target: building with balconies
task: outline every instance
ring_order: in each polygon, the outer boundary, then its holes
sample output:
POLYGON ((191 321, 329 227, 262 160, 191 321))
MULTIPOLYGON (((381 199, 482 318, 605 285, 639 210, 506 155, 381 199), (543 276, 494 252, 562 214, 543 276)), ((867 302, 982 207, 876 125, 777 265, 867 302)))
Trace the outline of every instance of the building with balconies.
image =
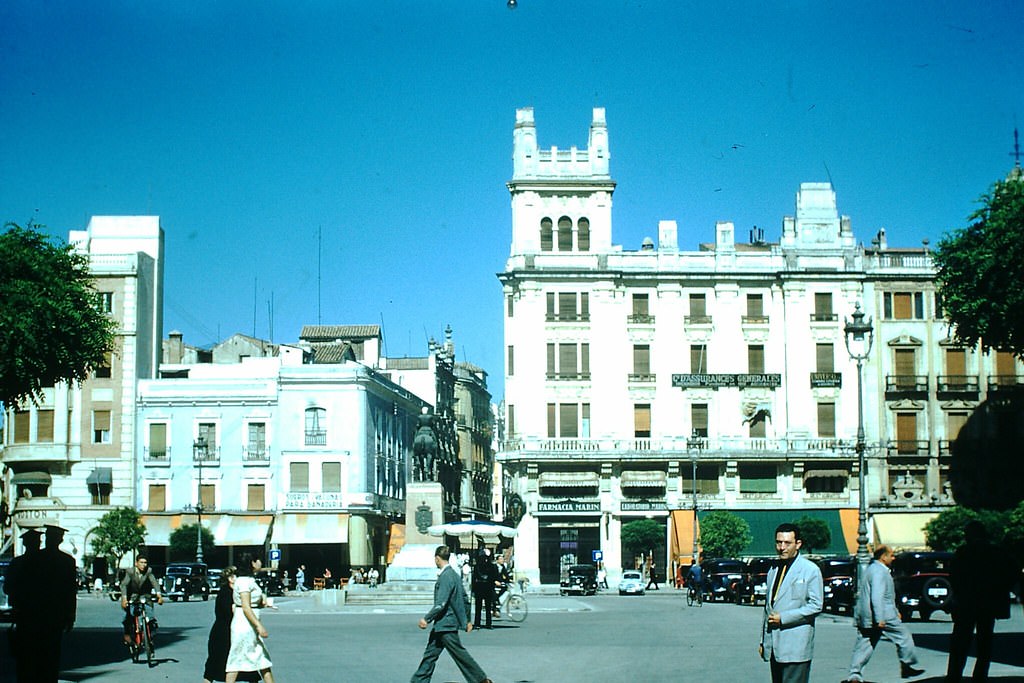
MULTIPOLYGON (((27 528, 56 523, 68 529, 63 548, 74 556, 79 565, 93 571, 89 536, 99 519, 116 506, 135 506, 134 457, 136 442, 135 404, 137 380, 154 377, 160 360, 163 295, 163 233, 157 216, 94 216, 84 231, 71 231, 69 241, 76 251, 87 257, 97 293, 97 305, 116 321, 115 346, 107 364, 79 385, 62 384, 44 389, 39 403, 8 407, 2 462, 7 476, 14 522, 8 542, 27 528)), ((107 568, 102 560, 95 570, 104 574, 107 568)))
POLYGON ((660 566, 688 560, 694 548, 694 515, 725 509, 749 520, 756 536, 748 555, 771 554, 774 524, 810 513, 829 522, 834 543, 821 551, 843 553, 855 549, 859 497, 867 496, 874 540, 905 546, 921 545, 923 523, 952 501, 947 483, 948 443, 986 392, 1019 380, 1019 363, 1005 353, 987 357, 952 344, 935 291, 935 271, 927 248, 889 249, 883 230, 870 249, 857 244, 849 217, 840 215, 829 183, 803 183, 797 192, 794 216, 784 217, 778 242, 769 242, 757 227, 741 243, 731 222, 718 222, 714 242, 683 251, 675 221, 659 222, 657 243, 649 237, 633 252, 613 243, 609 138, 604 109, 594 109, 587 149, 540 149, 532 109, 519 109, 513 135, 511 252, 502 274, 505 337, 505 438, 498 452, 510 500, 521 500, 524 508, 516 544, 516 568, 545 584, 556 582, 566 567, 601 552, 612 578, 639 559, 623 556, 619 530, 627 522, 648 517, 664 522, 668 555, 660 566), (864 366, 864 416, 867 445, 866 491, 858 490, 857 424, 857 367, 847 351, 843 322, 859 305, 874 319, 874 344, 864 366))

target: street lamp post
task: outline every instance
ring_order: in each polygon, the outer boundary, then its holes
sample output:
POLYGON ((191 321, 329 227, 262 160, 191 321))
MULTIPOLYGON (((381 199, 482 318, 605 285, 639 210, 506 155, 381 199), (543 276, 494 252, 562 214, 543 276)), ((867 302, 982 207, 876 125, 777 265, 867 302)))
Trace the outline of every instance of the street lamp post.
POLYGON ((197 500, 195 508, 197 515, 197 530, 196 563, 203 563, 202 534, 202 530, 201 517, 203 509, 202 502, 202 468, 203 462, 208 455, 208 444, 205 438, 201 436, 194 442, 193 448, 194 456, 194 460, 198 467, 198 481, 197 500))
POLYGON ((697 523, 697 511, 698 507, 697 498, 697 487, 696 482, 697 460, 698 455, 704 444, 701 438, 695 429, 687 443, 688 448, 691 452, 692 478, 692 509, 693 513, 692 526, 692 535, 693 539, 692 554, 692 564, 697 564, 699 559, 698 534, 697 523))
POLYGON ((865 453, 866 447, 864 424, 862 367, 871 350, 873 338, 873 330, 870 317, 866 322, 858 302, 851 319, 846 319, 844 329, 844 338, 849 357, 857 362, 858 424, 856 446, 859 473, 859 491, 857 553, 859 587, 864 585, 862 580, 867 566, 871 560, 867 547, 867 505, 865 475, 866 471, 865 453))

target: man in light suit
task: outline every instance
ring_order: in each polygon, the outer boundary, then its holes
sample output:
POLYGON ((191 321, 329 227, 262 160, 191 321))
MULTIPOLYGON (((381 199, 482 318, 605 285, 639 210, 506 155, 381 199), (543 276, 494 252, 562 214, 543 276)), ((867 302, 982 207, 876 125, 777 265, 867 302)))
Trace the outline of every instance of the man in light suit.
POLYGON ((449 564, 450 550, 446 545, 436 547, 434 561, 440 571, 434 587, 434 604, 425 616, 419 620, 419 628, 424 629, 433 624, 420 666, 411 678, 411 683, 427 683, 431 680, 437 660, 443 650, 447 650, 469 683, 493 683, 461 643, 458 632, 464 628, 468 634, 474 628, 468 620, 469 603, 459 575, 449 564))
POLYGON ((862 578, 863 584, 859 589, 855 611, 855 624, 857 628, 857 636, 853 650, 849 676, 843 683, 860 683, 864 680, 862 673, 880 639, 884 638, 895 644, 901 667, 901 677, 908 678, 919 675, 925 671, 914 667, 918 662, 912 636, 906 626, 901 622, 896 604, 895 590, 890 568, 896 556, 889 546, 879 545, 874 552, 874 561, 868 565, 862 578))
POLYGON ((766 601, 759 652, 764 660, 770 662, 773 683, 808 683, 813 652, 815 618, 823 609, 823 579, 818 565, 799 555, 802 542, 798 526, 789 523, 778 525, 775 535, 776 551, 779 558, 778 564, 769 571, 767 578, 768 595, 766 601))

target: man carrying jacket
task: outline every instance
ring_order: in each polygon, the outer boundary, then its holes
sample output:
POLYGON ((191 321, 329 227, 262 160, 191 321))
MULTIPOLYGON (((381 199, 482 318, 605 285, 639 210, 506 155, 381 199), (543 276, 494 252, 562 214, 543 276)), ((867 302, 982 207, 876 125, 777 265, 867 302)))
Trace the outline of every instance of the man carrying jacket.
POLYGON ((433 624, 420 666, 411 678, 411 683, 428 683, 431 679, 438 658, 443 650, 448 651, 468 683, 493 683, 461 643, 458 632, 464 628, 468 634, 474 626, 468 621, 469 605, 459 574, 449 565, 450 551, 446 545, 436 547, 434 561, 440 571, 435 583, 433 606, 424 617, 419 620, 419 628, 424 629, 433 624))
POLYGON ((906 626, 901 622, 896 604, 895 590, 890 568, 896 555, 888 545, 879 545, 874 552, 874 561, 868 565, 862 578, 863 584, 859 589, 855 611, 855 624, 857 628, 857 635, 852 655, 849 675, 844 683, 861 683, 863 679, 863 670, 872 655, 879 640, 883 638, 895 644, 901 665, 901 677, 907 678, 924 673, 923 669, 914 668, 918 662, 912 636, 906 626))

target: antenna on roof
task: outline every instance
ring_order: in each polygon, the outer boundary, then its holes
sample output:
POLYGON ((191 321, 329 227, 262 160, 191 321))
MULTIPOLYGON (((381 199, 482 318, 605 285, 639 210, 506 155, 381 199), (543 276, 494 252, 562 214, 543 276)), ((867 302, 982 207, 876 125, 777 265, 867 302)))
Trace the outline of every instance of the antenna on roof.
POLYGON ((1015 166, 1019 169, 1021 165, 1020 160, 1020 155, 1019 134, 1018 129, 1015 125, 1014 132, 1014 151, 1009 154, 1015 158, 1015 166))

